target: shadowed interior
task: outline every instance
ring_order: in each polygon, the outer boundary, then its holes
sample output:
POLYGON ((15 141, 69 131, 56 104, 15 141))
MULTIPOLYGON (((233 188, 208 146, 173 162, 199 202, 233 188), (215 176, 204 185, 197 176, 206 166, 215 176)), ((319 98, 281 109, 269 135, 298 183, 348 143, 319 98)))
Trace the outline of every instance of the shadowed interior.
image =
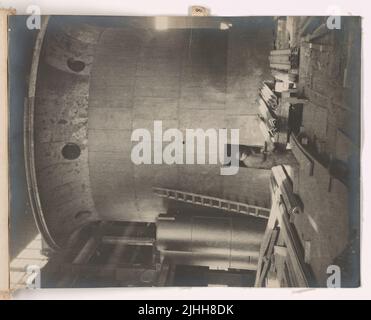
POLYGON ((211 29, 179 29, 159 30, 134 22, 135 28, 103 26, 94 22, 77 26, 59 25, 57 20, 49 23, 40 57, 35 100, 34 129, 35 165, 40 196, 46 222, 57 243, 64 244, 72 233, 91 221, 100 220, 154 222, 159 213, 166 211, 166 206, 162 199, 153 194, 152 187, 164 187, 204 194, 266 207, 270 206, 269 179, 270 171, 245 168, 232 176, 220 176, 220 165, 133 165, 130 156, 133 144, 130 140, 132 131, 137 128, 144 128, 153 132, 153 120, 163 120, 163 129, 176 128, 181 130, 201 128, 230 129, 240 129, 240 144, 264 145, 264 138, 259 129, 256 114, 256 100, 260 83, 269 75, 269 67, 266 63, 273 39, 270 23, 261 24, 261 18, 249 19, 249 28, 237 19, 234 27, 229 30, 211 29))

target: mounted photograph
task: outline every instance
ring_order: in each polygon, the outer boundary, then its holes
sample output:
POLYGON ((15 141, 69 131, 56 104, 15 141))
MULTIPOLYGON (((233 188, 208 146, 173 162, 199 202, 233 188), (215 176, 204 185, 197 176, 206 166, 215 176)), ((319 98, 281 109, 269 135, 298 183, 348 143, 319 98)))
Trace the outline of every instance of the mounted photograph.
POLYGON ((362 20, 356 16, 254 16, 227 17, 204 14, 196 9, 187 16, 44 16, 8 15, 8 80, 9 268, 10 291, 27 288, 195 287, 318 288, 357 288, 361 285, 360 258, 361 50, 362 20))

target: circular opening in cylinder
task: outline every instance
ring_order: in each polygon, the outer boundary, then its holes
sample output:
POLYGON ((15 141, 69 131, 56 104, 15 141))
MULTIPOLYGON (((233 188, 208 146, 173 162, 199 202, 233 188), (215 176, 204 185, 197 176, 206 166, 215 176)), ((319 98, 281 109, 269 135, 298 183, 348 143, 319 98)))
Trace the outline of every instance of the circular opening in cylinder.
POLYGON ((67 143, 62 149, 62 154, 64 158, 68 160, 72 160, 76 159, 80 156, 81 152, 81 150, 79 146, 77 144, 73 143, 67 143))
POLYGON ((75 72, 79 72, 83 71, 85 67, 85 63, 84 62, 80 60, 75 60, 74 58, 70 58, 67 60, 67 64, 70 69, 75 72))

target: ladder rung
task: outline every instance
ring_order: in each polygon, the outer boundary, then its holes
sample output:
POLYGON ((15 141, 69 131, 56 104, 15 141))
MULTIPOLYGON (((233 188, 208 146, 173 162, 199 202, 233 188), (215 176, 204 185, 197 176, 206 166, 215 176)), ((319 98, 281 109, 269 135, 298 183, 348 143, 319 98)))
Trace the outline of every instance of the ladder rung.
POLYGON ((178 201, 191 203, 208 207, 216 208, 238 213, 255 216, 267 219, 269 217, 270 211, 268 208, 260 207, 256 204, 254 205, 250 205, 246 203, 213 197, 176 190, 174 190, 163 188, 154 188, 154 193, 161 197, 166 197, 178 201))

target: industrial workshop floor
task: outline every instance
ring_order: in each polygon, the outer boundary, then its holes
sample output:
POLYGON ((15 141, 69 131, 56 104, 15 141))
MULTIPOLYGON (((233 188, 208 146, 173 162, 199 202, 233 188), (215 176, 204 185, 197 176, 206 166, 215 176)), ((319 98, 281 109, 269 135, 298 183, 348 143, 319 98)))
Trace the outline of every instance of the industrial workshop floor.
MULTIPOLYGON (((356 249, 352 244, 356 240, 354 235, 359 227, 357 213, 358 185, 350 185, 349 181, 360 181, 356 179, 348 179, 352 176, 358 178, 358 173, 353 168, 356 160, 348 159, 351 153, 357 153, 359 126, 359 113, 358 109, 360 93, 356 88, 360 88, 359 78, 356 74, 360 63, 360 37, 352 35, 351 29, 355 20, 347 21, 344 17, 340 30, 334 30, 319 38, 312 40, 312 46, 302 38, 298 37, 298 29, 300 25, 300 17, 289 17, 286 25, 291 27, 291 46, 300 46, 299 93, 310 101, 304 105, 303 116, 303 132, 309 137, 310 145, 308 149, 315 160, 312 173, 304 163, 300 163, 299 184, 298 190, 304 205, 304 215, 299 216, 295 221, 295 225, 306 252, 306 258, 312 269, 315 279, 319 286, 326 286, 327 272, 328 265, 337 264, 341 267, 343 282, 349 282, 349 286, 354 286, 354 279, 349 279, 351 256, 356 257, 356 249), (347 177, 341 176, 341 173, 331 170, 334 158, 350 167, 347 177), (341 265, 346 261, 346 265, 341 265)), ((286 45, 281 41, 283 47, 286 45)))

